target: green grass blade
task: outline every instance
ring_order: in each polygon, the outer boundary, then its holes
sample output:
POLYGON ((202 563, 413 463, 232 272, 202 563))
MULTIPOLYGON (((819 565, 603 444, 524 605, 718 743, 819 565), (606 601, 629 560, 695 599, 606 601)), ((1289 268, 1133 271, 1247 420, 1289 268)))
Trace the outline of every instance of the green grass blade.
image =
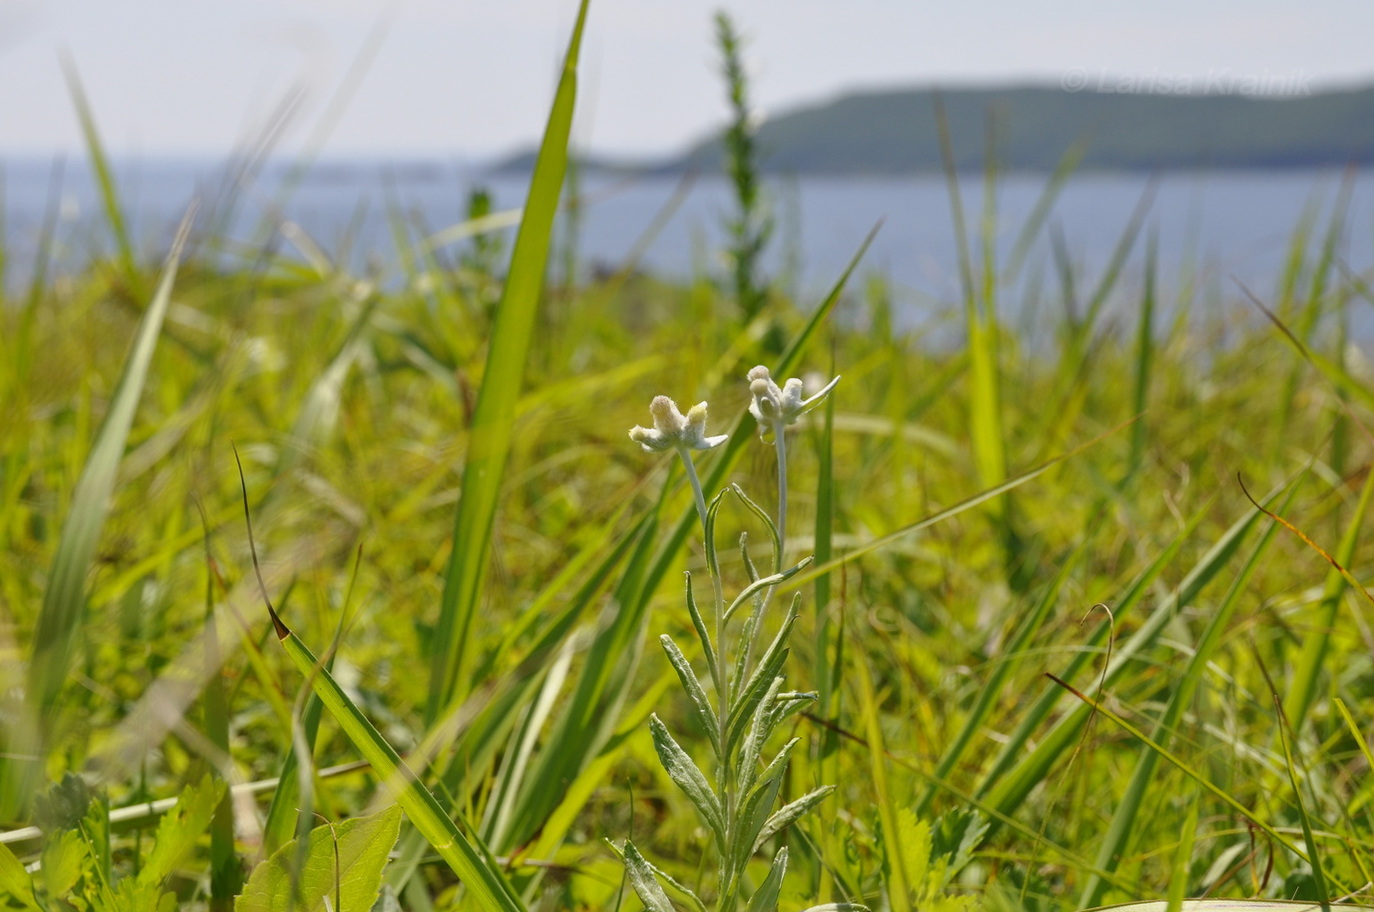
POLYGON ((1189 809, 1180 831, 1180 840, 1175 854, 1169 883, 1166 912, 1181 912, 1183 901, 1187 894, 1193 857, 1193 850, 1198 828, 1201 791, 1196 791, 1189 805, 1189 809))
POLYGON ((1290 744, 1291 733, 1282 712, 1281 698, 1276 692, 1273 696, 1274 711, 1277 715, 1277 729, 1284 756, 1286 771, 1292 788, 1303 835, 1318 901, 1324 912, 1329 909, 1330 901, 1327 881, 1322 867, 1320 854, 1315 839, 1310 818, 1303 799, 1301 784, 1290 744))
MULTIPOLYGON (((1158 251, 1157 235, 1152 233, 1147 240, 1144 283, 1137 332, 1133 400, 1134 412, 1138 417, 1144 414, 1148 404, 1154 358, 1154 314, 1156 302, 1156 291, 1158 251)), ((1144 420, 1137 420, 1132 430, 1130 454, 1127 472, 1128 477, 1132 477, 1140 471, 1145 455, 1148 425, 1144 420)))
POLYGON ((53 561, 38 618, 28 670, 27 721, 11 728, 0 740, 0 755, 8 756, 0 786, 0 819, 10 819, 28 800, 45 751, 45 739, 39 722, 49 715, 70 672, 81 636, 88 579, 115 486, 118 470, 171 297, 180 257, 194 217, 194 208, 184 218, 171 249, 158 286, 140 324, 124 368, 79 479, 53 561), (31 758, 26 761, 13 759, 17 754, 31 758))
POLYGON ((501 873, 489 863, 486 852, 469 841, 439 804, 433 794, 409 768, 399 755, 337 683, 326 668, 280 618, 273 607, 260 571, 253 538, 247 490, 240 463, 239 468, 243 502, 253 565, 274 632, 289 657, 349 740, 394 795, 414 826, 452 869, 483 908, 505 912, 524 912, 524 906, 501 873))
MULTIPOLYGON (((215 625, 214 610, 215 575, 208 522, 202 509, 201 513, 206 562, 205 622, 204 631, 206 667, 215 670, 207 682, 203 695, 203 722, 208 739, 226 758, 230 756, 230 716, 222 666, 222 658, 215 625)), ((211 912, 233 912, 233 898, 239 891, 242 879, 234 844, 234 806, 229 782, 224 781, 225 787, 210 825, 211 912)))
POLYGON ((459 504, 454 523, 452 554, 446 575, 437 627, 427 717, 431 721, 452 701, 466 694, 465 676, 477 638, 472 627, 480 602, 504 471, 511 444, 517 402, 543 284, 552 232, 567 164, 569 139, 576 96, 578 58, 589 0, 582 0, 530 185, 530 189, 494 325, 483 380, 475 408, 459 504))
MULTIPOLYGON (((1040 633, 1054 606, 1058 603, 1064 587, 1087 554, 1095 532, 1104 520, 1100 518, 1083 537, 1082 543, 1062 562, 1054 579, 1047 585, 1031 610, 1025 613, 1015 632, 1004 648, 1002 660, 995 663, 991 674, 979 689, 979 696, 960 729, 944 750, 932 774, 935 779, 942 780, 951 773, 985 725, 998 701, 1003 698, 1003 687, 1024 661, 1024 656, 1035 636, 1040 633)), ((926 814, 937 790, 934 785, 929 785, 914 807, 919 817, 926 814)), ((1105 511, 1098 511, 1098 517, 1105 517, 1105 511)))

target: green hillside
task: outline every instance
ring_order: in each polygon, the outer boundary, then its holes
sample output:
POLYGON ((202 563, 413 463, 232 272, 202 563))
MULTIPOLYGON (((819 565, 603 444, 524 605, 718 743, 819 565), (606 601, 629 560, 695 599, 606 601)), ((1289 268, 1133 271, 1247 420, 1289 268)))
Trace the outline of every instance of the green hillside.
MULTIPOLYGON (((995 125, 999 163, 1008 169, 1051 170, 1076 140, 1088 143, 1081 167, 1091 169, 1259 168, 1337 166, 1374 162, 1374 88, 1284 97, 1249 97, 1237 94, 1183 95, 1070 92, 1048 86, 939 90, 947 113, 956 162, 961 168, 974 169, 983 166, 990 123, 995 125)), ((774 171, 847 174, 890 174, 937 170, 941 165, 933 89, 856 93, 825 104, 799 109, 767 121, 758 131, 766 167, 774 171)), ((672 172, 694 167, 709 171, 719 167, 720 143, 714 138, 653 169, 672 172)))

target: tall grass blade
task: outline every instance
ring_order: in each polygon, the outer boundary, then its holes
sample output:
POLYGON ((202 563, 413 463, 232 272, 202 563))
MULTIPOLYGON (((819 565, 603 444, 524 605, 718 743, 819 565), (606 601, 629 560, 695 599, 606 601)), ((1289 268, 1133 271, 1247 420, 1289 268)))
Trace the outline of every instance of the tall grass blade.
POLYGON ((79 647, 86 604, 86 588, 130 430, 168 308, 180 258, 194 218, 194 205, 181 223, 156 290, 140 324, 129 355, 74 492, 70 511, 61 533, 40 608, 28 668, 24 720, 0 733, 0 756, 7 757, 0 780, 0 819, 13 819, 27 803, 46 752, 45 723, 55 707, 79 647))
POLYGON ((1323 912, 1329 911, 1330 899, 1327 882, 1321 863, 1321 858, 1314 835, 1311 821, 1302 796, 1302 789, 1290 743, 1291 733, 1282 714, 1281 698, 1276 692, 1273 696, 1274 709, 1278 717, 1277 722, 1278 736, 1282 747, 1286 770, 1293 792, 1312 875, 1313 885, 1323 912))
MULTIPOLYGON (((1156 293, 1158 250, 1157 234, 1152 233, 1147 240, 1144 284, 1137 333, 1133 400, 1134 412, 1138 417, 1145 413, 1148 404, 1154 358, 1154 315, 1156 303, 1156 293)), ((1126 477, 1134 477, 1140 470, 1144 460, 1148 424, 1143 420, 1138 420, 1132 430, 1130 454, 1126 477)))
POLYGON ((453 530, 453 547, 441 600, 426 717, 431 722, 451 702, 465 695, 472 652, 477 638, 472 626, 480 604, 504 470, 511 444, 516 406, 545 275, 552 232, 567 164, 568 147, 577 88, 578 58, 589 2, 582 0, 532 177, 528 199, 513 250, 510 267, 495 320, 482 384, 475 407, 459 503, 453 530))

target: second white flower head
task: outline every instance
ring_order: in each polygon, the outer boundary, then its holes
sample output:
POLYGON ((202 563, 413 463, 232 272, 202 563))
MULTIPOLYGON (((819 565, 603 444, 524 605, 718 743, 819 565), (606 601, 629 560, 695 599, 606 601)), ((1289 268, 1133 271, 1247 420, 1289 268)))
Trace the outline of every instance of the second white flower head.
POLYGON ((752 399, 749 409, 759 425, 760 437, 766 442, 772 442, 775 436, 821 402, 837 384, 840 378, 836 377, 813 396, 803 400, 803 381, 797 378, 789 378, 781 387, 773 380, 767 367, 757 365, 747 373, 752 399))

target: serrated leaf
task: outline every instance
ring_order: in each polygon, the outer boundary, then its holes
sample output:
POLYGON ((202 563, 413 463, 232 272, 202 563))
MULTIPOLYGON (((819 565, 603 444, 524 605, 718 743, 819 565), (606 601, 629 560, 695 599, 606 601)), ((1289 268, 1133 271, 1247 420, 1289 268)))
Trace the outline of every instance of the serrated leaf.
POLYGON ((34 891, 32 880, 22 863, 5 844, 0 843, 0 896, 10 897, 21 903, 24 909, 34 912, 42 912, 42 908, 38 905, 34 891))
POLYGON ((65 896, 77 883, 90 856, 86 845, 77 831, 67 830, 50 837, 44 844, 41 855, 43 885, 48 896, 58 898, 65 896))
POLYGON ((768 818, 755 840, 753 851, 757 851, 761 845, 777 833, 799 819, 815 807, 836 789, 834 785, 827 785, 816 789, 789 803, 768 818))
POLYGON ((947 875, 951 878, 968 864, 976 848, 988 831, 989 823, 986 817, 974 810, 959 808, 938 817, 931 829, 932 856, 948 856, 947 875))
POLYGON ((682 684, 700 724, 706 732, 718 757, 721 753, 717 719, 701 684, 690 664, 669 635, 660 636, 661 643, 682 684))
POLYGON ((184 790, 173 807, 160 820, 152 848, 139 871, 137 881, 140 886, 156 886, 161 884, 194 849, 197 841, 209 825, 223 792, 224 784, 207 776, 198 783, 184 790))
POLYGON ((748 912, 776 912, 779 893, 786 870, 788 854, 787 849, 783 846, 774 858, 768 874, 763 882, 751 897, 748 907, 748 912))
POLYGON ((292 868, 295 860, 297 841, 293 839, 254 869, 242 894, 235 901, 235 912, 296 912, 303 909, 312 912, 370 912, 378 897, 382 873, 399 833, 401 807, 394 805, 377 814, 351 819, 336 825, 323 825, 312 830, 308 839, 305 864, 295 879, 298 897, 292 902, 292 868))
POLYGON ((626 841, 623 856, 630 885, 648 912, 674 912, 672 905, 647 862, 631 842, 626 841))
POLYGON ((714 833, 718 844, 723 845, 725 829, 719 800, 699 768, 672 737, 656 714, 650 714, 650 728, 653 742, 661 764, 670 777, 694 804, 714 833))

